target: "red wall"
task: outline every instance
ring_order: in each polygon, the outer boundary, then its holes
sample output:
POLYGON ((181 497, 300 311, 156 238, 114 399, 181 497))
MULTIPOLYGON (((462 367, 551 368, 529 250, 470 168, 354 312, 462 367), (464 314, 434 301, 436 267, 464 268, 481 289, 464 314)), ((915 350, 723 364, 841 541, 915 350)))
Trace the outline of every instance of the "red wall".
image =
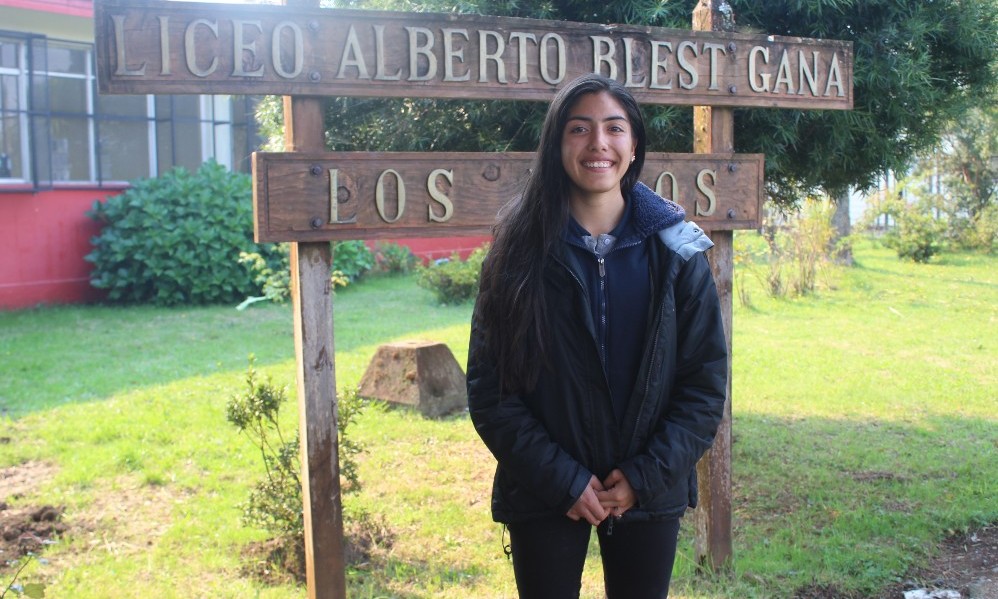
POLYGON ((93 16, 93 0, 1 0, 0 6, 4 6, 44 12, 74 16, 89 17, 93 16))
MULTIPOLYGON (((94 202, 116 194, 119 190, 56 190, 37 193, 0 193, 0 240, 3 246, 0 262, 0 310, 29 308, 41 304, 86 303, 101 300, 104 293, 89 286, 91 264, 83 259, 92 249, 90 239, 100 232, 97 223, 85 215, 94 202)), ((488 236, 453 238, 399 239, 394 241, 409 248, 424 261, 451 256, 456 251, 463 259, 473 250, 490 240, 488 236)))
POLYGON ((98 224, 84 214, 96 200, 117 194, 117 190, 59 190, 36 193, 0 193, 0 241, 4 245, 0 262, 0 309, 13 309, 30 307, 38 304, 79 303, 99 300, 103 294, 89 285, 90 264, 82 258, 91 251, 90 239, 99 232, 98 224))
MULTIPOLYGON (((424 262, 441 258, 449 258, 456 251, 462 259, 466 259, 469 253, 491 240, 491 237, 454 237, 450 238, 424 238, 387 240, 407 247, 424 262)), ((376 245, 372 242, 371 246, 376 245)))

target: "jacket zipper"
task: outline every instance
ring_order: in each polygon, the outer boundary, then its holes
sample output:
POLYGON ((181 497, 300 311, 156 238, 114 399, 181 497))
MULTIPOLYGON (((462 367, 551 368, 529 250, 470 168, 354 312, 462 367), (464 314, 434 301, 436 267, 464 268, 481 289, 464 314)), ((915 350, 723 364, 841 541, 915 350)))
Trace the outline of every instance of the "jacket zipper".
POLYGON ((607 369, 607 303, 606 282, 605 257, 597 257, 598 264, 599 280, 600 307, 599 338, 600 358, 605 374, 607 369))

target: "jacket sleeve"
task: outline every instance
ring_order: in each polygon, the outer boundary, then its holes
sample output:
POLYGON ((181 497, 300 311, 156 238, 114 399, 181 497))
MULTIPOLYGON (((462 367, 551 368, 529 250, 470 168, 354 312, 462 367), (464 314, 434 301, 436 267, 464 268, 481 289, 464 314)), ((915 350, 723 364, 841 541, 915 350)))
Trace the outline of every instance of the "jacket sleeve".
POLYGON ((696 463, 712 444, 724 410, 728 371, 728 355, 718 295, 706 257, 699 251, 684 264, 676 280, 675 296, 677 329, 675 365, 676 370, 666 409, 647 441, 644 451, 619 466, 637 495, 639 506, 648 504, 680 483, 685 484, 696 463))
POLYGON ((558 445, 518 394, 501 394, 498 374, 495 366, 487 356, 482 333, 477 324, 477 318, 472 323, 467 370, 467 383, 470 417, 478 433, 499 463, 499 467, 511 476, 516 485, 533 495, 545 505, 566 514, 587 487, 592 474, 558 445))

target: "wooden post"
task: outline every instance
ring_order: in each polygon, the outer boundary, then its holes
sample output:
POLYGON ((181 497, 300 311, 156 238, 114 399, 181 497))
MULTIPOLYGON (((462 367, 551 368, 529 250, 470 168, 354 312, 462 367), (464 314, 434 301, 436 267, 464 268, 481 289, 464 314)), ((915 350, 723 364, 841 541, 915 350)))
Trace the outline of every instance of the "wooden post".
MULTIPOLYGON (((716 571, 730 568, 733 555, 731 525, 731 378, 733 263, 733 232, 729 230, 707 231, 715 244, 709 255, 712 270, 720 298, 726 340, 729 354, 728 377, 724 415, 711 450, 700 460, 697 467, 699 483, 699 506, 695 513, 697 563, 716 571)), ((734 152, 733 109, 707 106, 694 106, 694 153, 734 152)), ((701 0, 693 14, 693 29, 701 31, 732 31, 734 23, 731 8, 726 0, 701 0)))
MULTIPOLYGON (((330 277, 332 260, 329 242, 291 242, 290 261, 300 438, 301 448, 304 533, 308 599, 346 599, 342 509, 339 472, 337 408, 334 355, 333 306, 330 277)), ((286 152, 312 152, 325 150, 323 108, 321 98, 284 96, 284 104, 286 152)), ((318 0, 286 0, 286 4, 318 6, 318 0)))

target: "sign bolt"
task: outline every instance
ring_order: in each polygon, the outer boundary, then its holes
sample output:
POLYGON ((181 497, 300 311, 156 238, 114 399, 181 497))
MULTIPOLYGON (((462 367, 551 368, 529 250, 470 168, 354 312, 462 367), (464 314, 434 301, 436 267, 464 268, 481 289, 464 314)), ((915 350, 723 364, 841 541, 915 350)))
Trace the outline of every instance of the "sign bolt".
POLYGON ((731 208, 727 210, 727 218, 730 219, 734 219, 736 215, 736 213, 735 209, 731 208))
POLYGON ((737 92, 737 86, 735 85, 730 85, 728 89, 729 93, 734 94, 738 93, 737 92))
POLYGON ((727 49, 729 53, 735 53, 735 52, 737 48, 736 44, 734 42, 730 42, 727 46, 727 49))
POLYGON ((728 172, 729 172, 733 173, 737 171, 737 164, 733 163, 729 163, 727 167, 728 172))
POLYGON ((320 80, 321 76, 319 72, 317 71, 313 71, 309 73, 309 80, 313 82, 317 82, 320 80))
POLYGON ((313 176, 318 176, 322 173, 322 169, 321 166, 317 165, 312 165, 309 172, 313 176))
POLYGON ((319 29, 319 24, 317 20, 313 19, 312 19, 308 21, 307 25, 308 29, 312 31, 313 32, 317 32, 319 29))
POLYGON ((323 223, 322 219, 318 217, 313 217, 310 221, 310 225, 313 229, 317 229, 321 227, 323 223))

